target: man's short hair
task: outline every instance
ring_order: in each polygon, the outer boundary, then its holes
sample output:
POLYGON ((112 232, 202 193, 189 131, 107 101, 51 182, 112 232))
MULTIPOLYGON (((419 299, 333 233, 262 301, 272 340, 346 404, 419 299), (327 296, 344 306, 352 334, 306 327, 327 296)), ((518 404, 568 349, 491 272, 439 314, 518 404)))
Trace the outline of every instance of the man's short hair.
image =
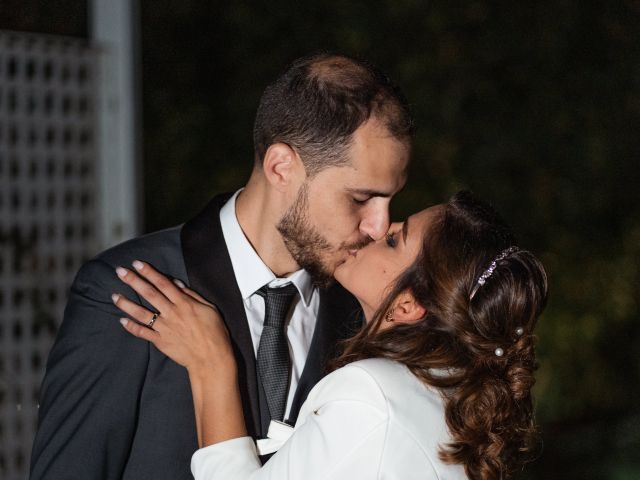
POLYGON ((279 78, 267 87, 260 101, 254 127, 254 150, 256 162, 262 163, 268 146, 277 143, 285 143, 295 149, 301 157, 308 175, 313 176, 324 168, 346 164, 350 160, 345 153, 351 143, 353 133, 370 118, 374 118, 384 125, 392 137, 410 144, 414 131, 414 124, 405 98, 385 74, 369 63, 339 55, 323 53, 299 59, 292 63, 279 78))

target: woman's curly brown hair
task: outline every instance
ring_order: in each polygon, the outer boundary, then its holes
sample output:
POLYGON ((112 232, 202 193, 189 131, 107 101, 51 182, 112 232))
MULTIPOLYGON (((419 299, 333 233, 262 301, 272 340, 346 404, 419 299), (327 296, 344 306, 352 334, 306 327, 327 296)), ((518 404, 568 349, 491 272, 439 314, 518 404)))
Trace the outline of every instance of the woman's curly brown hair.
POLYGON ((445 399, 446 421, 453 439, 450 444, 441 446, 440 457, 447 463, 463 464, 469 479, 505 479, 510 477, 536 454, 537 446, 531 390, 536 369, 533 330, 546 303, 547 279, 543 266, 529 251, 518 250, 499 261, 493 273, 471 298, 471 293, 478 279, 500 252, 516 244, 513 235, 492 209, 466 192, 459 192, 440 210, 424 235, 422 250, 416 262, 397 279, 378 312, 365 328, 345 344, 343 353, 334 364, 335 368, 360 359, 376 357, 388 358, 405 364, 424 383, 440 389, 445 399), (425 318, 413 325, 399 325, 380 332, 378 327, 400 293, 410 291, 427 312, 425 318), (498 348, 502 349, 502 356, 495 355, 498 348))

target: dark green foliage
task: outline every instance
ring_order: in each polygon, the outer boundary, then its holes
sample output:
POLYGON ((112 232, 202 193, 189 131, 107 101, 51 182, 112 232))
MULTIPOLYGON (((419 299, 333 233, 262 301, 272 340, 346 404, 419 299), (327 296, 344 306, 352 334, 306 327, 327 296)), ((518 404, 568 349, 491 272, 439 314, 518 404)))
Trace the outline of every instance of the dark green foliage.
POLYGON ((153 229, 180 222, 216 192, 241 186, 252 164, 251 127, 260 92, 291 59, 323 49, 364 57, 383 67, 402 88, 412 104, 418 128, 410 181, 392 206, 397 217, 443 199, 460 188, 469 188, 493 203, 514 226, 524 246, 540 254, 551 275, 551 301, 539 328, 541 368, 536 393, 545 446, 541 459, 527 470, 531 478, 634 478, 640 475, 639 429, 626 427, 627 422, 638 422, 640 390, 640 203, 638 199, 640 134, 640 7, 637 2, 501 2, 349 1, 327 0, 323 2, 245 1, 143 1, 147 227, 153 229))

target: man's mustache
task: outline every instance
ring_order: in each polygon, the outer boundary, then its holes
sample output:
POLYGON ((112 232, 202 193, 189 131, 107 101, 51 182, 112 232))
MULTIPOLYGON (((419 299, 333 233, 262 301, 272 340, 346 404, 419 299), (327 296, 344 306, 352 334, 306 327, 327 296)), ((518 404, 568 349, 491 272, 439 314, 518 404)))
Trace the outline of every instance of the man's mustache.
POLYGON ((373 241, 373 239, 369 237, 365 237, 351 244, 343 244, 341 248, 345 250, 359 250, 363 248, 373 241))

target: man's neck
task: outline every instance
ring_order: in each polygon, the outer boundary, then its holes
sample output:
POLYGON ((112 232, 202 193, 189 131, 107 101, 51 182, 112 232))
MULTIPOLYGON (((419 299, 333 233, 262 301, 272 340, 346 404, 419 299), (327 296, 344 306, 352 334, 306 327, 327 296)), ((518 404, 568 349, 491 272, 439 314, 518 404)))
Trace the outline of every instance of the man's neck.
POLYGON ((283 206, 278 204, 279 199, 272 198, 264 184, 252 176, 246 187, 241 191, 236 200, 236 216, 243 233, 262 260, 277 277, 285 277, 301 268, 291 256, 276 226, 282 215, 283 206))

